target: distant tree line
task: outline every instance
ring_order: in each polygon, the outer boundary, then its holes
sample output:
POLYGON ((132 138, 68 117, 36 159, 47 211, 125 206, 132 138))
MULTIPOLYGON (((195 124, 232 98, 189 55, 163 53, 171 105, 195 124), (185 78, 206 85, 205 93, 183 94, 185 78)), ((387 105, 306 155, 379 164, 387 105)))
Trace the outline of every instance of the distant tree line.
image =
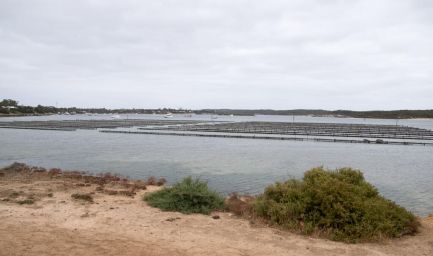
POLYGON ((397 119, 422 118, 433 118, 433 109, 429 110, 403 110, 381 111, 361 111, 339 110, 334 111, 324 110, 294 109, 296 110, 281 110, 261 109, 257 110, 239 109, 205 109, 193 111, 197 114, 207 114, 230 115, 240 115, 244 116, 263 115, 283 115, 298 116, 300 115, 323 116, 346 117, 363 118, 397 119))
POLYGON ((61 114, 66 114, 64 113, 73 114, 131 114, 135 113, 140 114, 147 114, 184 113, 192 113, 191 110, 179 108, 179 109, 170 108, 148 109, 117 109, 95 108, 85 108, 69 107, 65 108, 63 107, 46 106, 38 105, 35 107, 31 106, 19 105, 17 101, 10 99, 3 99, 0 103, 0 114, 9 115, 38 115, 61 114))
POLYGON ((46 106, 38 105, 35 107, 31 106, 19 105, 18 101, 10 99, 3 99, 0 103, 0 114, 5 115, 37 115, 60 114, 66 113, 71 114, 131 114, 135 113, 140 114, 190 113, 200 114, 237 115, 245 116, 262 115, 295 115, 328 116, 343 117, 366 118, 396 119, 419 118, 433 118, 433 109, 427 110, 403 110, 381 111, 361 111, 339 110, 333 111, 317 109, 274 110, 270 109, 208 109, 196 110, 167 108, 151 109, 117 109, 95 108, 79 108, 73 107, 63 108, 59 108, 52 106, 46 106))

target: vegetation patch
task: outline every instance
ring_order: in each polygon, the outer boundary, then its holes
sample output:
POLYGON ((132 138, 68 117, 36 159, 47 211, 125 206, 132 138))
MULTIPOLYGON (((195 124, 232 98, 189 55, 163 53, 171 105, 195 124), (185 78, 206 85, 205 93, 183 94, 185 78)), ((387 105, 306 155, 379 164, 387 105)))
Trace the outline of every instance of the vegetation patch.
POLYGON ((20 200, 16 201, 16 203, 21 205, 28 204, 32 204, 34 203, 34 199, 31 199, 27 198, 29 199, 20 200))
POLYGON ((93 202, 93 198, 90 194, 86 194, 77 193, 73 194, 71 196, 73 199, 85 201, 89 202, 93 202))
POLYGON ((167 181, 163 178, 156 179, 154 176, 149 177, 146 181, 146 185, 161 186, 165 184, 166 182, 167 181))
POLYGON ((164 188, 160 190, 144 196, 144 200, 150 205, 161 209, 165 211, 178 211, 186 214, 197 213, 208 214, 215 210, 223 209, 224 203, 223 197, 208 188, 207 183, 191 177, 187 177, 173 186, 164 188))
POLYGON ((266 188, 264 194, 257 197, 253 204, 253 210, 256 215, 285 228, 300 231, 305 234, 315 234, 335 240, 353 243, 364 241, 373 241, 385 238, 391 238, 416 233, 419 224, 414 215, 403 208, 379 195, 378 190, 364 179, 362 172, 348 168, 344 168, 332 171, 319 167, 306 172, 302 180, 291 179, 281 183, 277 183, 266 188))

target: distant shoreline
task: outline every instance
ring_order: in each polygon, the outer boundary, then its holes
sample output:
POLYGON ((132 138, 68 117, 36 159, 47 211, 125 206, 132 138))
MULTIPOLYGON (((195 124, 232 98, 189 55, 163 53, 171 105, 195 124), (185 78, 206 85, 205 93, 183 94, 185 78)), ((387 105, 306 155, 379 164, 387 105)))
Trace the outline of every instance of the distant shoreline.
POLYGON ((394 110, 372 110, 364 111, 342 110, 306 109, 288 109, 284 110, 264 109, 232 109, 228 108, 222 109, 217 109, 213 108, 207 109, 164 108, 122 108, 118 109, 98 108, 63 107, 45 106, 41 105, 31 106, 20 105, 18 101, 11 99, 3 99, 0 103, 0 118, 1 116, 42 115, 63 114, 67 115, 84 114, 113 114, 117 115, 122 114, 156 114, 165 115, 180 114, 189 115, 194 114, 198 115, 202 114, 213 115, 245 116, 266 115, 299 116, 328 117, 341 118, 360 118, 383 119, 402 119, 433 118, 433 109, 414 109, 410 110, 406 109, 394 110))
MULTIPOLYGON (((433 120, 433 117, 384 117, 362 117, 352 116, 330 115, 315 115, 307 114, 309 115, 299 114, 257 114, 253 115, 247 114, 237 114, 236 116, 242 116, 251 117, 259 115, 260 116, 293 116, 297 117, 302 116, 307 116, 315 118, 336 118, 347 119, 351 118, 360 119, 375 119, 396 120, 433 120)), ((5 117, 5 118, 10 117, 25 117, 44 116, 61 115, 65 115, 65 116, 69 115, 74 116, 85 115, 85 113, 69 114, 46 113, 42 114, 0 114, 0 118, 5 117)), ((110 112, 108 113, 88 113, 95 115, 117 115, 115 114, 128 115, 140 114, 147 115, 153 115, 150 113, 128 113, 110 112)), ((205 115, 212 115, 211 113, 187 113, 189 114, 194 114, 198 116, 205 115)), ((219 114, 212 114, 218 116, 229 116, 234 114, 219 114)), ((185 115, 186 113, 172 113, 175 115, 185 115)), ((163 113, 159 113, 156 115, 164 115, 163 113)))

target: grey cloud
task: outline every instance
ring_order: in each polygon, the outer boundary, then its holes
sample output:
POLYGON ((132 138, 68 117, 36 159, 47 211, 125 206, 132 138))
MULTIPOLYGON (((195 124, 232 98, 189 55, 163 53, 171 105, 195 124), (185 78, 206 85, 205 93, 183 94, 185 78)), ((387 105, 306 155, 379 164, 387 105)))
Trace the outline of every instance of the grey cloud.
POLYGON ((160 107, 164 106, 196 108, 219 107, 292 109, 297 108, 354 109, 376 109, 433 108, 433 18, 433 4, 428 0, 344 1, 312 1, 246 1, 190 1, 141 1, 137 0, 119 1, 102 0, 84 1, 15 1, 0 0, 0 98, 15 98, 26 104, 49 104, 112 107, 160 107))

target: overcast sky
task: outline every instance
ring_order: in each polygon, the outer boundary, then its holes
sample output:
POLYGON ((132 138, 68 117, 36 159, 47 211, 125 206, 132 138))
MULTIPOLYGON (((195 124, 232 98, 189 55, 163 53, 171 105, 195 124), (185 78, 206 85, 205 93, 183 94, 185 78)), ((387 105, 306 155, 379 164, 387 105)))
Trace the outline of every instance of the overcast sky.
POLYGON ((29 105, 37 104, 67 106, 120 108, 125 107, 148 108, 166 107, 201 108, 262 108, 285 109, 307 108, 368 110, 373 109, 433 109, 433 1, 429 0, 280 0, 239 1, 233 0, 171 0, 110 0, 64 1, 0 0, 0 98, 12 98, 29 105))

